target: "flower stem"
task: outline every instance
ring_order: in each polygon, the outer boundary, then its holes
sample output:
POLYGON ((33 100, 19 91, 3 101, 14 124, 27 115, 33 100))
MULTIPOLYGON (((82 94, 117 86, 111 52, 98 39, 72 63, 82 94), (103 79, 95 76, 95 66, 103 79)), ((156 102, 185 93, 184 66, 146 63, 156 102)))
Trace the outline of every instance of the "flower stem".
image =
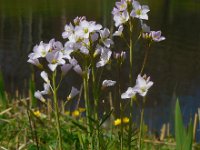
POLYGON ((130 105, 130 109, 129 122, 129 127, 128 140, 128 149, 131 150, 131 144, 132 130, 133 116, 132 110, 133 108, 133 104, 134 98, 131 98, 130 105))
POLYGON ((130 58, 130 71, 129 76, 130 82, 130 86, 132 86, 133 82, 133 42, 132 38, 133 30, 133 26, 131 20, 129 21, 130 31, 130 39, 129 44, 130 58))
MULTIPOLYGON (((118 62, 118 63, 118 88, 120 103, 120 118, 122 122, 123 122, 123 112, 124 112, 122 100, 120 94, 121 96, 121 92, 120 88, 121 90, 120 81, 121 66, 120 62, 118 62)), ((120 150, 123 150, 123 143, 124 134, 123 130, 124 132, 124 127, 123 123, 122 123, 120 127, 121 136, 120 137, 120 150)))
POLYGON ((149 44, 145 53, 145 56, 143 61, 142 68, 140 72, 141 76, 144 70, 144 68, 146 64, 149 53, 150 49, 150 45, 152 44, 149 44))
POLYGON ((141 146, 142 134, 143 123, 144 115, 144 105, 146 100, 144 96, 143 103, 141 113, 140 123, 139 136, 138 149, 141 150, 141 146))
POLYGON ((139 135, 139 144, 138 149, 141 150, 141 145, 142 133, 143 123, 144 109, 142 107, 141 114, 140 126, 139 135))
POLYGON ((98 99, 97 90, 97 86, 95 85, 97 85, 96 81, 95 72, 95 67, 93 62, 92 64, 92 86, 93 90, 94 104, 94 116, 95 120, 98 120, 98 99))
POLYGON ((85 68, 85 75, 83 77, 84 95, 85 103, 86 115, 86 119, 87 127, 88 137, 91 145, 90 149, 93 149, 92 133, 92 126, 90 120, 91 114, 89 100, 89 96, 88 81, 88 70, 89 69, 85 68))
MULTIPOLYGON (((98 113, 98 104, 99 100, 98 95, 98 91, 96 90, 98 90, 95 74, 95 65, 93 61, 92 64, 92 86, 93 90, 94 104, 94 117, 97 122, 99 122, 98 113)), ((97 125, 96 135, 95 133, 97 144, 97 150, 101 149, 100 148, 99 133, 99 128, 97 125)))
MULTIPOLYGON (((129 24, 130 36, 129 43, 130 59, 130 71, 129 76, 130 82, 130 86, 133 86, 133 42, 132 38, 133 34, 133 29, 132 20, 129 20, 129 24)), ((129 128, 128 141, 128 145, 129 143, 128 149, 131 150, 131 143, 132 131, 132 127, 133 113, 132 115, 133 111, 132 113, 133 109, 132 111, 133 105, 133 98, 131 98, 130 107, 130 113, 129 120, 130 118, 129 124, 129 128)))
POLYGON ((60 150, 62 150, 62 140, 60 128, 59 111, 58 108, 57 91, 56 80, 55 82, 56 78, 56 72, 53 72, 52 80, 53 82, 53 95, 55 110, 56 124, 56 126, 58 135, 59 149, 60 150))

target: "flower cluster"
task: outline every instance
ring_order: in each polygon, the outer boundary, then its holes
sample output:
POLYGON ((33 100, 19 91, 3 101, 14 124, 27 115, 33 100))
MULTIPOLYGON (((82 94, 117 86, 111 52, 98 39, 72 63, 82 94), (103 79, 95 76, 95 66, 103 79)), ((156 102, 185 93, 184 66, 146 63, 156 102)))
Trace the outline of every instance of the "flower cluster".
MULTIPOLYGON (((135 18, 146 20, 148 20, 148 15, 146 14, 150 11, 148 6, 146 5, 139 5, 141 4, 137 1, 133 0, 121 0, 120 2, 116 2, 116 7, 114 7, 112 12, 114 21, 115 21, 115 26, 117 27, 126 23, 130 18, 130 17, 135 18)), ((118 28, 121 29, 122 29, 122 27, 118 28)))
MULTIPOLYGON (((100 54, 100 60, 96 63, 96 67, 101 67, 105 65, 109 62, 112 52, 109 48, 113 43, 113 41, 108 37, 110 37, 110 33, 109 29, 106 28, 102 29, 102 25, 98 24, 94 21, 87 21, 85 17, 78 17, 74 19, 73 23, 72 23, 65 25, 65 30, 62 34, 63 38, 68 40, 65 44, 65 50, 67 50, 70 52, 80 52, 81 54, 88 55, 94 57, 95 57, 100 54)), ((81 70, 80 65, 75 67, 76 69, 81 70)))
POLYGON ((132 19, 136 18, 140 20, 141 23, 142 37, 146 39, 149 39, 155 42, 159 42, 165 40, 165 37, 161 36, 161 31, 150 31, 150 27, 144 23, 144 20, 148 20, 148 18, 149 18, 147 13, 150 11, 149 7, 146 5, 141 5, 138 1, 134 0, 120 0, 122 1, 118 2, 115 3, 116 7, 114 7, 112 12, 114 21, 115 22, 115 26, 119 28, 118 29, 113 35, 114 36, 121 36, 123 32, 124 27, 122 26, 125 24, 132 18, 132 19))
POLYGON ((136 85, 133 87, 129 87, 126 92, 121 95, 122 100, 123 99, 132 98, 138 93, 138 94, 143 97, 146 96, 147 93, 149 89, 153 84, 153 83, 154 82, 150 81, 150 77, 145 76, 147 75, 142 76, 139 74, 136 80, 136 85))
POLYGON ((33 52, 28 55, 29 59, 28 62, 40 68, 43 68, 43 66, 40 62, 39 59, 45 59, 47 61, 49 69, 52 71, 55 71, 58 65, 64 65, 66 61, 66 59, 71 59, 70 54, 70 52, 66 50, 65 49, 60 41, 55 41, 55 39, 53 39, 49 41, 49 43, 44 43, 42 40, 39 45, 37 45, 33 48, 33 52))
MULTIPOLYGON (((44 62, 45 60, 49 69, 53 72, 54 72, 59 65, 61 69, 64 76, 67 72, 71 69, 73 65, 71 63, 67 63, 66 64, 67 60, 70 62, 71 58, 70 53, 72 53, 68 50, 66 50, 62 43, 58 41, 55 41, 55 39, 53 39, 48 42, 50 43, 44 43, 42 40, 39 45, 34 46, 33 51, 33 52, 28 55, 29 59, 28 58, 28 62, 42 69, 45 69, 44 62), (43 64, 41 63, 40 62, 40 61, 44 63, 43 64)), ((52 87, 49 80, 47 72, 43 71, 41 72, 41 76, 45 82, 44 85, 44 90, 42 91, 37 90, 34 95, 35 95, 35 97, 39 99, 43 102, 45 102, 45 100, 43 96, 49 94, 50 92, 50 87, 52 90, 52 87)), ((76 94, 78 94, 77 91, 76 94)))
POLYGON ((123 124, 121 123, 125 124, 129 123, 129 118, 127 117, 125 117, 121 119, 119 118, 118 117, 115 121, 114 119, 114 125, 117 126, 123 124))
MULTIPOLYGON (((72 23, 65 25, 65 30, 62 34, 62 37, 67 40, 64 45, 60 42, 53 39, 46 43, 42 41, 38 45, 34 46, 33 51, 27 56, 29 57, 28 62, 38 67, 43 70, 49 68, 53 74, 59 66, 63 76, 65 75, 72 69, 79 74, 83 76, 83 70, 81 62, 79 63, 75 58, 76 54, 78 53, 85 56, 88 56, 89 59, 94 59, 97 67, 102 67, 106 65, 109 61, 113 52, 109 49, 114 42, 110 39, 110 31, 106 28, 102 28, 102 25, 98 24, 94 21, 87 21, 85 17, 76 17, 72 23)), ((50 92, 50 87, 53 92, 47 72, 42 71, 41 76, 45 82, 43 91, 39 91, 39 90, 35 92, 35 97, 39 99, 44 102, 45 100, 43 96, 50 92)), ((69 100, 76 96, 79 92, 76 88, 72 88, 72 90, 67 98, 69 100)), ((88 67, 87 73, 90 74, 90 70, 88 67)), ((113 86, 109 84, 105 86, 113 86)), ((111 84, 115 85, 114 83, 110 83, 111 84)))
POLYGON ((163 36, 161 36, 161 31, 152 31, 144 33, 142 35, 144 39, 150 39, 151 41, 158 42, 165 40, 165 37, 163 36))

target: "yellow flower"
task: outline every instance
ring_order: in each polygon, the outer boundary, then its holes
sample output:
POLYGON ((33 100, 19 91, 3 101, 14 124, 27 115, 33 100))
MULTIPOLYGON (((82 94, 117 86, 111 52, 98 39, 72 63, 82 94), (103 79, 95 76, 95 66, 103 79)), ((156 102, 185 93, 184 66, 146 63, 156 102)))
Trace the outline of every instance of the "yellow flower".
POLYGON ((68 115, 70 114, 70 111, 66 111, 65 114, 68 115))
POLYGON ((78 117, 80 114, 81 113, 77 110, 76 110, 72 112, 72 116, 74 117, 78 117))
POLYGON ((121 124, 121 119, 117 118, 119 119, 117 119, 114 121, 114 125, 117 126, 121 124))
POLYGON ((84 112, 85 110, 85 108, 83 108, 79 107, 78 109, 80 113, 84 112))
POLYGON ((33 112, 35 116, 40 117, 41 115, 40 111, 38 110, 33 112))
POLYGON ((129 118, 127 117, 125 117, 122 119, 123 123, 129 123, 129 118))

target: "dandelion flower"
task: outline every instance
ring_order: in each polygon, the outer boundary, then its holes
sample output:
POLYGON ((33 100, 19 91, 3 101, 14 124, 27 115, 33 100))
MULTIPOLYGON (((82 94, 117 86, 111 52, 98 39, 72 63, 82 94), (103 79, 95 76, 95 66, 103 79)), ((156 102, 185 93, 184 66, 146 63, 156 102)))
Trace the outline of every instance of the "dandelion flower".
POLYGON ((80 116, 80 112, 77 110, 76 110, 72 112, 72 116, 75 117, 79 117, 80 116))
POLYGON ((122 120, 123 123, 129 123, 129 118, 128 117, 124 117, 122 120))
POLYGON ((41 113, 38 109, 37 111, 34 111, 33 114, 38 117, 41 117, 41 113))
POLYGON ((117 126, 121 124, 121 119, 118 118, 114 121, 114 125, 117 126))

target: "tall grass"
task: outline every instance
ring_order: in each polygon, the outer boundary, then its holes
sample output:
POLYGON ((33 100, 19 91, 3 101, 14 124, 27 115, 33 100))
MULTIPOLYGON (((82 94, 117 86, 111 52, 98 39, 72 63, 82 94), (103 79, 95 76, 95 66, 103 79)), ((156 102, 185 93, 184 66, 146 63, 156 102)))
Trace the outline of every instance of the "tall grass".
POLYGON ((4 85, 4 81, 2 72, 0 70, 0 109, 2 106, 2 110, 6 108, 8 104, 6 97, 4 85))

